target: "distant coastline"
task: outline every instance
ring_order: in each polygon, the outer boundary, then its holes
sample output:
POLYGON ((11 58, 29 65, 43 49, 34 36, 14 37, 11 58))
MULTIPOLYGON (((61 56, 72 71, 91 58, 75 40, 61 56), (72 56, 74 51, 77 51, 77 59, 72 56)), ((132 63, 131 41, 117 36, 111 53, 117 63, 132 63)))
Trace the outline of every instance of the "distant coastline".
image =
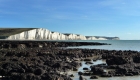
POLYGON ((53 32, 47 29, 39 28, 4 28, 6 29, 2 28, 4 29, 0 29, 0 39, 16 40, 120 40, 119 37, 114 37, 98 36, 86 36, 78 34, 69 33, 65 33, 53 32))

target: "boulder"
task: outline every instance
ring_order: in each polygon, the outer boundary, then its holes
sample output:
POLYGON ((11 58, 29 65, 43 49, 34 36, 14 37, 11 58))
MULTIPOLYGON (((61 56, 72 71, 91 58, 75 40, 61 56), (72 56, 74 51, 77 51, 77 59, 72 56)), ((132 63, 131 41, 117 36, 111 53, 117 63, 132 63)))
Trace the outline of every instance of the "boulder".
POLYGON ((92 70, 93 74, 98 75, 100 75, 104 73, 104 72, 103 68, 94 66, 91 66, 91 72, 92 70))
POLYGON ((98 77, 94 75, 89 78, 91 79, 98 79, 98 77))
POLYGON ((126 58, 128 57, 117 56, 113 56, 113 57, 106 60, 107 65, 120 65, 125 64, 132 61, 130 60, 132 59, 126 58))

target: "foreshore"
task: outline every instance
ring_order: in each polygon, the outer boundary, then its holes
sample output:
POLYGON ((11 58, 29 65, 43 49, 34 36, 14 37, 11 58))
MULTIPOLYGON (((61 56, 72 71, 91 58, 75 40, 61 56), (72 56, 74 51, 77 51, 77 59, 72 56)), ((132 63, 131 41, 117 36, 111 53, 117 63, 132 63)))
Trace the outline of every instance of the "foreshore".
POLYGON ((86 72, 77 72, 79 74, 79 78, 82 80, 83 76, 90 76, 91 79, 97 79, 99 75, 101 77, 123 76, 131 76, 140 75, 140 52, 134 51, 109 50, 93 49, 87 49, 73 48, 71 49, 66 47, 79 46, 84 46, 105 45, 109 45, 111 44, 92 42, 74 42, 54 41, 19 41, 1 40, 0 43, 0 76, 2 76, 2 78, 0 79, 6 80, 4 79, 9 80, 9 79, 14 80, 61 80, 72 80, 73 74, 66 74, 69 70, 75 71, 79 70, 78 69, 81 65, 80 61, 84 61, 88 64, 93 64, 92 61, 100 60, 104 59, 106 62, 106 64, 92 65, 90 71, 87 67, 83 68, 86 72), (104 71, 104 69, 108 69, 108 71, 104 71), (60 74, 63 73, 65 74, 60 74))

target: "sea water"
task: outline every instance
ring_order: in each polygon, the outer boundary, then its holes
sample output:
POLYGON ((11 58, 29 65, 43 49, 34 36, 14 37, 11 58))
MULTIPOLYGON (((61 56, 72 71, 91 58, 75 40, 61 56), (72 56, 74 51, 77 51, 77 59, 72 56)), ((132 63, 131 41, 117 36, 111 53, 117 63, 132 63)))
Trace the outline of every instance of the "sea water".
POLYGON ((99 49, 114 50, 127 50, 140 51, 140 40, 76 40, 76 42, 94 42, 107 43, 112 45, 98 45, 94 46, 96 45, 89 46, 85 46, 73 47, 68 47, 71 48, 84 48, 95 49, 99 49))
MULTIPOLYGON (((107 43, 112 45, 101 45, 97 46, 99 45, 95 46, 86 46, 72 47, 68 47, 71 48, 82 48, 97 49, 112 50, 127 50, 140 51, 140 40, 76 40, 76 42, 94 42, 107 43)), ((140 80, 140 76, 124 76, 122 77, 108 77, 106 78, 102 77, 98 77, 100 78, 95 80, 140 80)), ((84 66, 85 67, 86 67, 90 69, 89 67, 93 64, 88 65, 84 63, 86 62, 82 62, 81 61, 82 65, 78 70, 79 71, 84 71, 82 70, 84 66)), ((77 72, 73 72, 71 71, 68 73, 72 74, 70 73, 74 74, 75 77, 71 79, 75 80, 79 80, 79 77, 77 72)), ((99 60, 95 61, 93 61, 94 66, 95 65, 98 64, 105 63, 105 61, 99 60)), ((91 80, 90 77, 91 76, 84 76, 84 78, 88 79, 86 80, 91 80)))

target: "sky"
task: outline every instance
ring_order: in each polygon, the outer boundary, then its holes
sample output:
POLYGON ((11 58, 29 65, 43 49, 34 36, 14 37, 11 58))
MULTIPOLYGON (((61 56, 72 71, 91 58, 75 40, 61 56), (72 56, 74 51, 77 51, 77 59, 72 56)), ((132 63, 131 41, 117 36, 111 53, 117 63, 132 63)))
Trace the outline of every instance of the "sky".
POLYGON ((72 33, 79 34, 87 36, 103 36, 114 37, 118 37, 123 40, 140 40, 140 0, 0 0, 0 28, 45 28, 49 30, 64 33, 72 33))

